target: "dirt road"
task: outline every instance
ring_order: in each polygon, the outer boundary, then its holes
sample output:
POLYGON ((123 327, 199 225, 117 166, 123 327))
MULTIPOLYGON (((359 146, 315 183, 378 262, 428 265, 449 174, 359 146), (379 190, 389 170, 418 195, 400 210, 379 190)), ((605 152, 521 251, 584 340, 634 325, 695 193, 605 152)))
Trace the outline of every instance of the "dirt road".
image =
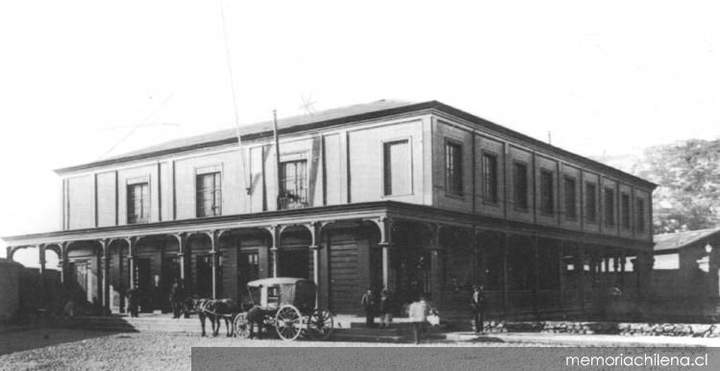
MULTIPOLYGON (((143 332, 137 333, 107 333, 95 331, 58 329, 32 330, 0 334, 0 370, 66 370, 186 370, 190 369, 190 356, 192 347, 240 347, 257 346, 262 347, 277 346, 324 347, 358 347, 415 346, 410 344, 400 344, 341 342, 317 342, 307 341, 285 342, 278 340, 244 340, 220 336, 215 338, 204 338, 194 335, 143 332)), ((495 343, 480 344, 476 343, 434 342, 424 345, 441 346, 506 346, 509 344, 495 343)))

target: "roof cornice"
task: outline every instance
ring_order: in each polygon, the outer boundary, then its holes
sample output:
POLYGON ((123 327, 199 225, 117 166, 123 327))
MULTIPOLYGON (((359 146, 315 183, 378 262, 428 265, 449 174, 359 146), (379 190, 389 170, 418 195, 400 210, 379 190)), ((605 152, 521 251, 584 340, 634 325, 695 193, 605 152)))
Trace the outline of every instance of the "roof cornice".
MULTIPOLYGON (((281 128, 277 131, 279 135, 340 125, 356 121, 363 121, 428 109, 440 104, 442 104, 436 101, 429 101, 419 103, 364 113, 326 120, 317 121, 285 128, 281 128)), ((60 168, 54 170, 59 176, 67 173, 120 163, 141 160, 171 154, 235 143, 237 143, 237 137, 233 136, 224 139, 200 143, 187 146, 182 146, 139 154, 125 156, 60 168)), ((273 135, 272 129, 258 132, 241 135, 241 140, 246 141, 255 140, 273 135)))
MULTIPOLYGON (((312 122, 278 129, 280 135, 336 126, 354 122, 371 120, 389 116, 429 110, 436 110, 489 129, 510 138, 518 139, 537 149, 546 149, 570 159, 597 169, 601 172, 623 178, 628 178, 653 190, 658 186, 654 183, 599 162, 576 154, 536 139, 529 136, 461 110, 435 100, 423 102, 358 114, 331 119, 312 122)), ((233 136, 224 139, 205 142, 189 145, 109 159, 56 169, 55 172, 60 176, 68 173, 121 163, 141 160, 178 153, 236 143, 238 138, 233 136)), ((242 141, 250 141, 272 136, 272 130, 265 130, 241 135, 242 141)))
POLYGON ((596 232, 580 231, 554 226, 536 224, 458 211, 439 209, 431 206, 392 201, 373 201, 363 203, 335 205, 254 213, 226 215, 202 218, 195 218, 140 224, 134 224, 69 230, 0 237, 10 246, 18 247, 42 244, 55 244, 65 241, 84 241, 96 239, 119 239, 132 237, 182 233, 220 229, 260 228, 267 225, 286 224, 295 224, 299 222, 324 220, 329 221, 341 221, 360 220, 382 216, 403 220, 430 221, 469 228, 476 227, 480 230, 508 231, 520 235, 539 235, 551 238, 584 240, 586 244, 601 244, 605 243, 615 246, 640 246, 647 249, 652 249, 652 241, 619 236, 601 234, 596 232))
POLYGON ((632 179, 637 182, 644 185, 653 190, 657 187, 657 184, 589 158, 571 152, 544 142, 503 126, 445 104, 437 102, 438 106, 433 108, 451 115, 476 124, 482 125, 491 130, 511 138, 520 139, 536 149, 546 149, 578 162, 578 164, 582 164, 589 165, 598 169, 602 172, 619 177, 632 179))

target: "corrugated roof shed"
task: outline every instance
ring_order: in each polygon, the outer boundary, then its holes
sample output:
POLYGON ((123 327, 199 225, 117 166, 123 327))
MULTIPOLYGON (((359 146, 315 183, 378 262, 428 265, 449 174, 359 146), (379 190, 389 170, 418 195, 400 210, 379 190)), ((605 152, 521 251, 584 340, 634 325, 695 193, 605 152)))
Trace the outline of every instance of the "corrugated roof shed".
POLYGON ((720 233, 720 228, 710 228, 712 229, 707 229, 674 233, 660 234, 654 235, 653 239, 655 244, 654 247, 654 251, 663 251, 683 248, 684 247, 711 236, 716 233, 720 233))

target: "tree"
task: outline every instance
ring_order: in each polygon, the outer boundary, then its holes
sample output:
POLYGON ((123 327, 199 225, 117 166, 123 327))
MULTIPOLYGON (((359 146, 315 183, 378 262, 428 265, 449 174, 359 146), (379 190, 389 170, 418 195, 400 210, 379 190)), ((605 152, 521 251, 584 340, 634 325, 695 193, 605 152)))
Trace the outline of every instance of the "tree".
POLYGON ((686 230, 695 230, 720 226, 720 139, 711 141, 693 139, 677 143, 647 148, 641 160, 633 166, 632 172, 645 179, 657 183, 658 187, 653 195, 654 233, 668 233, 686 230))

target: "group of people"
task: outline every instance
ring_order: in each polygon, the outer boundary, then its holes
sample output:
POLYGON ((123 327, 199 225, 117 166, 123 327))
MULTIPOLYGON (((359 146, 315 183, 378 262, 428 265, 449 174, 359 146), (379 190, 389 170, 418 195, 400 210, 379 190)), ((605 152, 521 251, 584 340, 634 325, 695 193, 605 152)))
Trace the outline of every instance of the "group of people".
MULTIPOLYGON (((370 287, 361 297, 360 303, 365 313, 367 327, 375 327, 375 317, 380 317, 379 329, 391 328, 394 313, 400 312, 400 302, 389 289, 385 288, 377 295, 375 290, 370 287)), ((414 296, 407 307, 407 313, 413 326, 413 332, 416 343, 418 343, 426 322, 437 321, 437 312, 428 301, 425 294, 420 293, 414 296)), ((474 285, 470 301, 473 327, 476 333, 484 333, 485 315, 487 307, 487 301, 483 285, 474 285)), ((169 298, 174 318, 180 318, 184 311, 184 303, 185 297, 183 287, 179 280, 175 280, 170 289, 169 298)), ((137 293, 129 293, 129 307, 131 315, 137 316, 137 293)))
POLYGON ((378 297, 372 288, 369 288, 363 295, 360 303, 366 315, 366 327, 375 327, 375 316, 380 316, 380 323, 379 328, 390 328, 391 326, 393 315, 397 310, 395 298, 387 288, 383 289, 378 297))
MULTIPOLYGON (((378 297, 372 288, 369 288, 362 296, 360 303, 366 316, 366 327, 375 327, 375 317, 380 316, 380 321, 379 328, 390 328, 392 322, 393 314, 398 311, 398 302, 387 288, 383 289, 378 297)), ((422 332, 426 323, 439 321, 437 312, 428 301, 426 294, 419 294, 416 299, 409 304, 407 311, 411 323, 412 323, 415 342, 419 343, 422 332)), ((487 299, 483 285, 474 285, 470 299, 470 306, 472 317, 473 328, 476 333, 485 333, 485 314, 487 307, 487 299)))
MULTIPOLYGON (((393 315, 399 311, 399 302, 387 288, 383 289, 378 297, 372 288, 369 288, 362 296, 360 303, 366 315, 366 327, 375 327, 375 317, 380 316, 380 322, 379 328, 384 329, 390 328, 392 323, 393 315)), ((428 301, 426 295, 421 293, 412 297, 412 301, 407 305, 407 312, 412 323, 415 342, 419 343, 426 323, 431 322, 429 316, 433 316, 437 319, 437 312, 428 301)), ((439 320, 434 323, 432 324, 438 324, 439 320)))
MULTIPOLYGON (((173 318, 180 318, 185 311, 186 301, 187 298, 182 285, 179 279, 175 279, 169 291, 169 301, 173 314, 173 318)), ((141 305, 141 300, 143 296, 143 292, 137 287, 133 287, 126 291, 127 299, 127 310, 131 317, 138 317, 141 305)))

